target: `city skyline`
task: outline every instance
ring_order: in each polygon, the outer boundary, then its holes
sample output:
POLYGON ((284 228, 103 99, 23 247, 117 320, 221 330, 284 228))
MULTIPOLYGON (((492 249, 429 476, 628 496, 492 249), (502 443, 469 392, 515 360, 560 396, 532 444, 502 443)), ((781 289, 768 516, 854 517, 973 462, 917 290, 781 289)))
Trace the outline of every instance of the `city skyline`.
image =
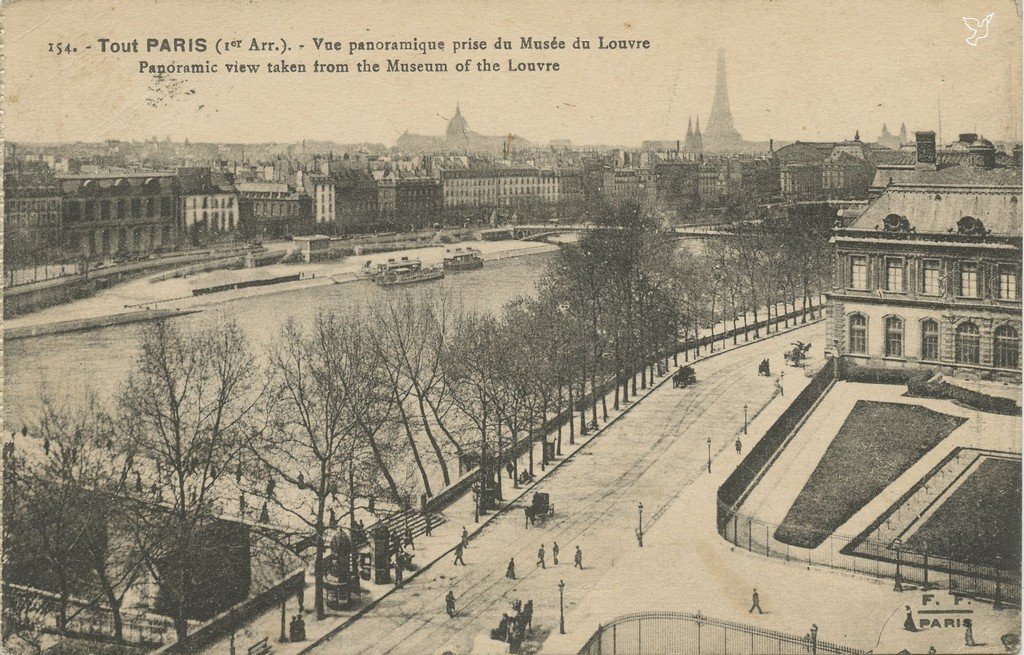
MULTIPOLYGON (((403 38, 417 35, 442 39, 532 36, 570 40, 577 34, 650 38, 650 52, 509 51, 508 55, 487 50, 489 59, 561 60, 564 73, 535 76, 488 74, 299 76, 281 79, 264 74, 244 84, 222 74, 184 78, 179 92, 167 89, 159 103, 146 104, 154 79, 134 71, 140 55, 117 58, 56 58, 56 69, 23 65, 55 38, 83 44, 102 35, 112 38, 158 32, 185 13, 195 25, 212 24, 233 2, 220 4, 218 9, 151 4, 145 30, 126 30, 118 12, 90 12, 88 23, 77 19, 96 4, 82 1, 55 15, 46 12, 49 2, 19 3, 6 9, 5 21, 22 36, 6 44, 6 132, 11 141, 34 142, 170 139, 223 143, 298 142, 302 139, 392 145, 402 133, 441 134, 458 102, 472 128, 483 134, 513 133, 537 144, 564 138, 581 145, 633 145, 649 139, 682 140, 690 115, 707 122, 715 92, 716 52, 724 48, 729 66, 729 95, 735 128, 750 141, 834 140, 860 134, 871 141, 883 126, 938 130, 946 143, 960 132, 978 132, 993 140, 1019 140, 1020 26, 1011 2, 996 12, 989 37, 973 48, 964 43, 963 15, 989 12, 986 4, 922 3, 903 20, 889 20, 880 27, 871 22, 887 15, 881 3, 844 6, 830 4, 811 14, 808 3, 729 6, 729 24, 715 20, 716 5, 675 7, 665 4, 650 5, 611 25, 608 11, 566 18, 532 4, 514 11, 475 3, 457 16, 438 14, 393 17, 386 27, 366 8, 323 9, 341 28, 329 38, 403 38), (239 120, 240 105, 258 109, 239 120), (45 17, 47 29, 29 29, 45 17)), ((254 25, 273 21, 287 38, 305 42, 316 35, 299 19, 303 13, 265 4, 258 11, 236 15, 231 33, 264 34, 254 25)))

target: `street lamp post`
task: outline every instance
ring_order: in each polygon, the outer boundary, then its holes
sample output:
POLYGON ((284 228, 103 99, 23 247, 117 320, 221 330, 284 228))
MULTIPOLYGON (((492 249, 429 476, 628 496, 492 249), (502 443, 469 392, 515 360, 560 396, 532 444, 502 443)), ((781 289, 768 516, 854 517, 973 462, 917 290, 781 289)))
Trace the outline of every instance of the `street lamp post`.
POLYGON ((818 627, 816 624, 812 624, 810 631, 811 643, 811 651, 812 655, 816 654, 817 639, 818 627))
POLYGON ((642 518, 643 506, 642 502, 638 502, 638 525, 637 536, 640 547, 643 547, 643 529, 642 518))
POLYGON ((711 452, 711 439, 709 436, 707 439, 708 454, 707 469, 709 475, 711 472, 712 457, 711 452))
POLYGON ((743 407, 744 413, 744 419, 743 434, 747 435, 748 423, 748 405, 745 403, 743 407))
POLYGON ((901 568, 901 551, 902 543, 900 538, 895 538, 892 543, 892 548, 894 548, 896 555, 896 568, 894 584, 894 591, 899 592, 903 591, 901 568))
POLYGON ((560 580, 559 586, 560 600, 560 634, 565 634, 564 609, 564 591, 565 585, 564 580, 560 580))

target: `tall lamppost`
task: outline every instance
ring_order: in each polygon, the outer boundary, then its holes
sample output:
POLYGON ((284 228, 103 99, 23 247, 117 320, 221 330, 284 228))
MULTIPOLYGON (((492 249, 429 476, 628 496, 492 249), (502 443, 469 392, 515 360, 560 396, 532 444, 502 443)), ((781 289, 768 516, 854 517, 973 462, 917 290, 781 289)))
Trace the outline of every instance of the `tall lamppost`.
POLYGON ((901 551, 902 543, 900 538, 895 538, 892 543, 892 547, 895 551, 896 555, 896 568, 894 584, 894 591, 899 592, 903 592, 901 569, 901 551))
POLYGON ((748 423, 748 405, 745 403, 743 407, 744 413, 744 419, 743 434, 747 435, 748 423))
POLYGON ((712 457, 711 454, 711 439, 709 436, 707 439, 708 454, 707 469, 709 475, 711 472, 712 457))
POLYGON ((565 634, 564 609, 564 591, 565 585, 564 580, 560 580, 559 586, 560 600, 560 634, 565 634))
POLYGON ((642 502, 638 502, 638 525, 637 536, 640 547, 643 547, 643 529, 642 518, 643 506, 642 502))

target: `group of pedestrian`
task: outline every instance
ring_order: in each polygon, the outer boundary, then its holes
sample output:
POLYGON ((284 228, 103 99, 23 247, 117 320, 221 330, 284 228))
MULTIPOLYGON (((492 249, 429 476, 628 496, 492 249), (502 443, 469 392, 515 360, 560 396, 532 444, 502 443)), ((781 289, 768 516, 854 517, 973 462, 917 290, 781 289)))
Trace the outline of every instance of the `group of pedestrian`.
MULTIPOLYGON (((538 550, 537 557, 536 566, 546 570, 547 561, 545 545, 541 544, 538 550)), ((583 556, 581 548, 577 544, 574 557, 574 568, 583 569, 583 556)), ((516 575, 514 558, 510 558, 507 567, 505 577, 511 579, 517 579, 516 575)), ((553 542, 551 550, 553 565, 558 565, 560 548, 556 542, 553 542)))
POLYGON ((525 605, 518 599, 512 602, 512 614, 504 613, 497 627, 489 632, 493 640, 502 641, 509 644, 510 653, 519 653, 528 630, 532 630, 533 600, 528 600, 525 605))

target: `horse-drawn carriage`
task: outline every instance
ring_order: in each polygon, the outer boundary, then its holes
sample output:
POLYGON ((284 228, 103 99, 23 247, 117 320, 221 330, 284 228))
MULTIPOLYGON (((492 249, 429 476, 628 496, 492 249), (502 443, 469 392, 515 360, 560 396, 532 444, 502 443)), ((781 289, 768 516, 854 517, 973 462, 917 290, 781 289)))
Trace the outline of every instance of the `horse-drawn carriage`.
POLYGON ((792 344, 793 348, 784 353, 784 360, 791 366, 802 366, 807 357, 807 353, 811 347, 810 343, 804 343, 799 341, 792 344))
POLYGON ((545 492, 535 492, 532 500, 532 504, 525 508, 526 517, 530 524, 535 524, 538 519, 544 519, 553 516, 554 512, 554 507, 550 500, 549 494, 545 492))
POLYGON ((684 388, 696 382, 696 377, 692 366, 682 366, 673 376, 673 388, 684 388))

